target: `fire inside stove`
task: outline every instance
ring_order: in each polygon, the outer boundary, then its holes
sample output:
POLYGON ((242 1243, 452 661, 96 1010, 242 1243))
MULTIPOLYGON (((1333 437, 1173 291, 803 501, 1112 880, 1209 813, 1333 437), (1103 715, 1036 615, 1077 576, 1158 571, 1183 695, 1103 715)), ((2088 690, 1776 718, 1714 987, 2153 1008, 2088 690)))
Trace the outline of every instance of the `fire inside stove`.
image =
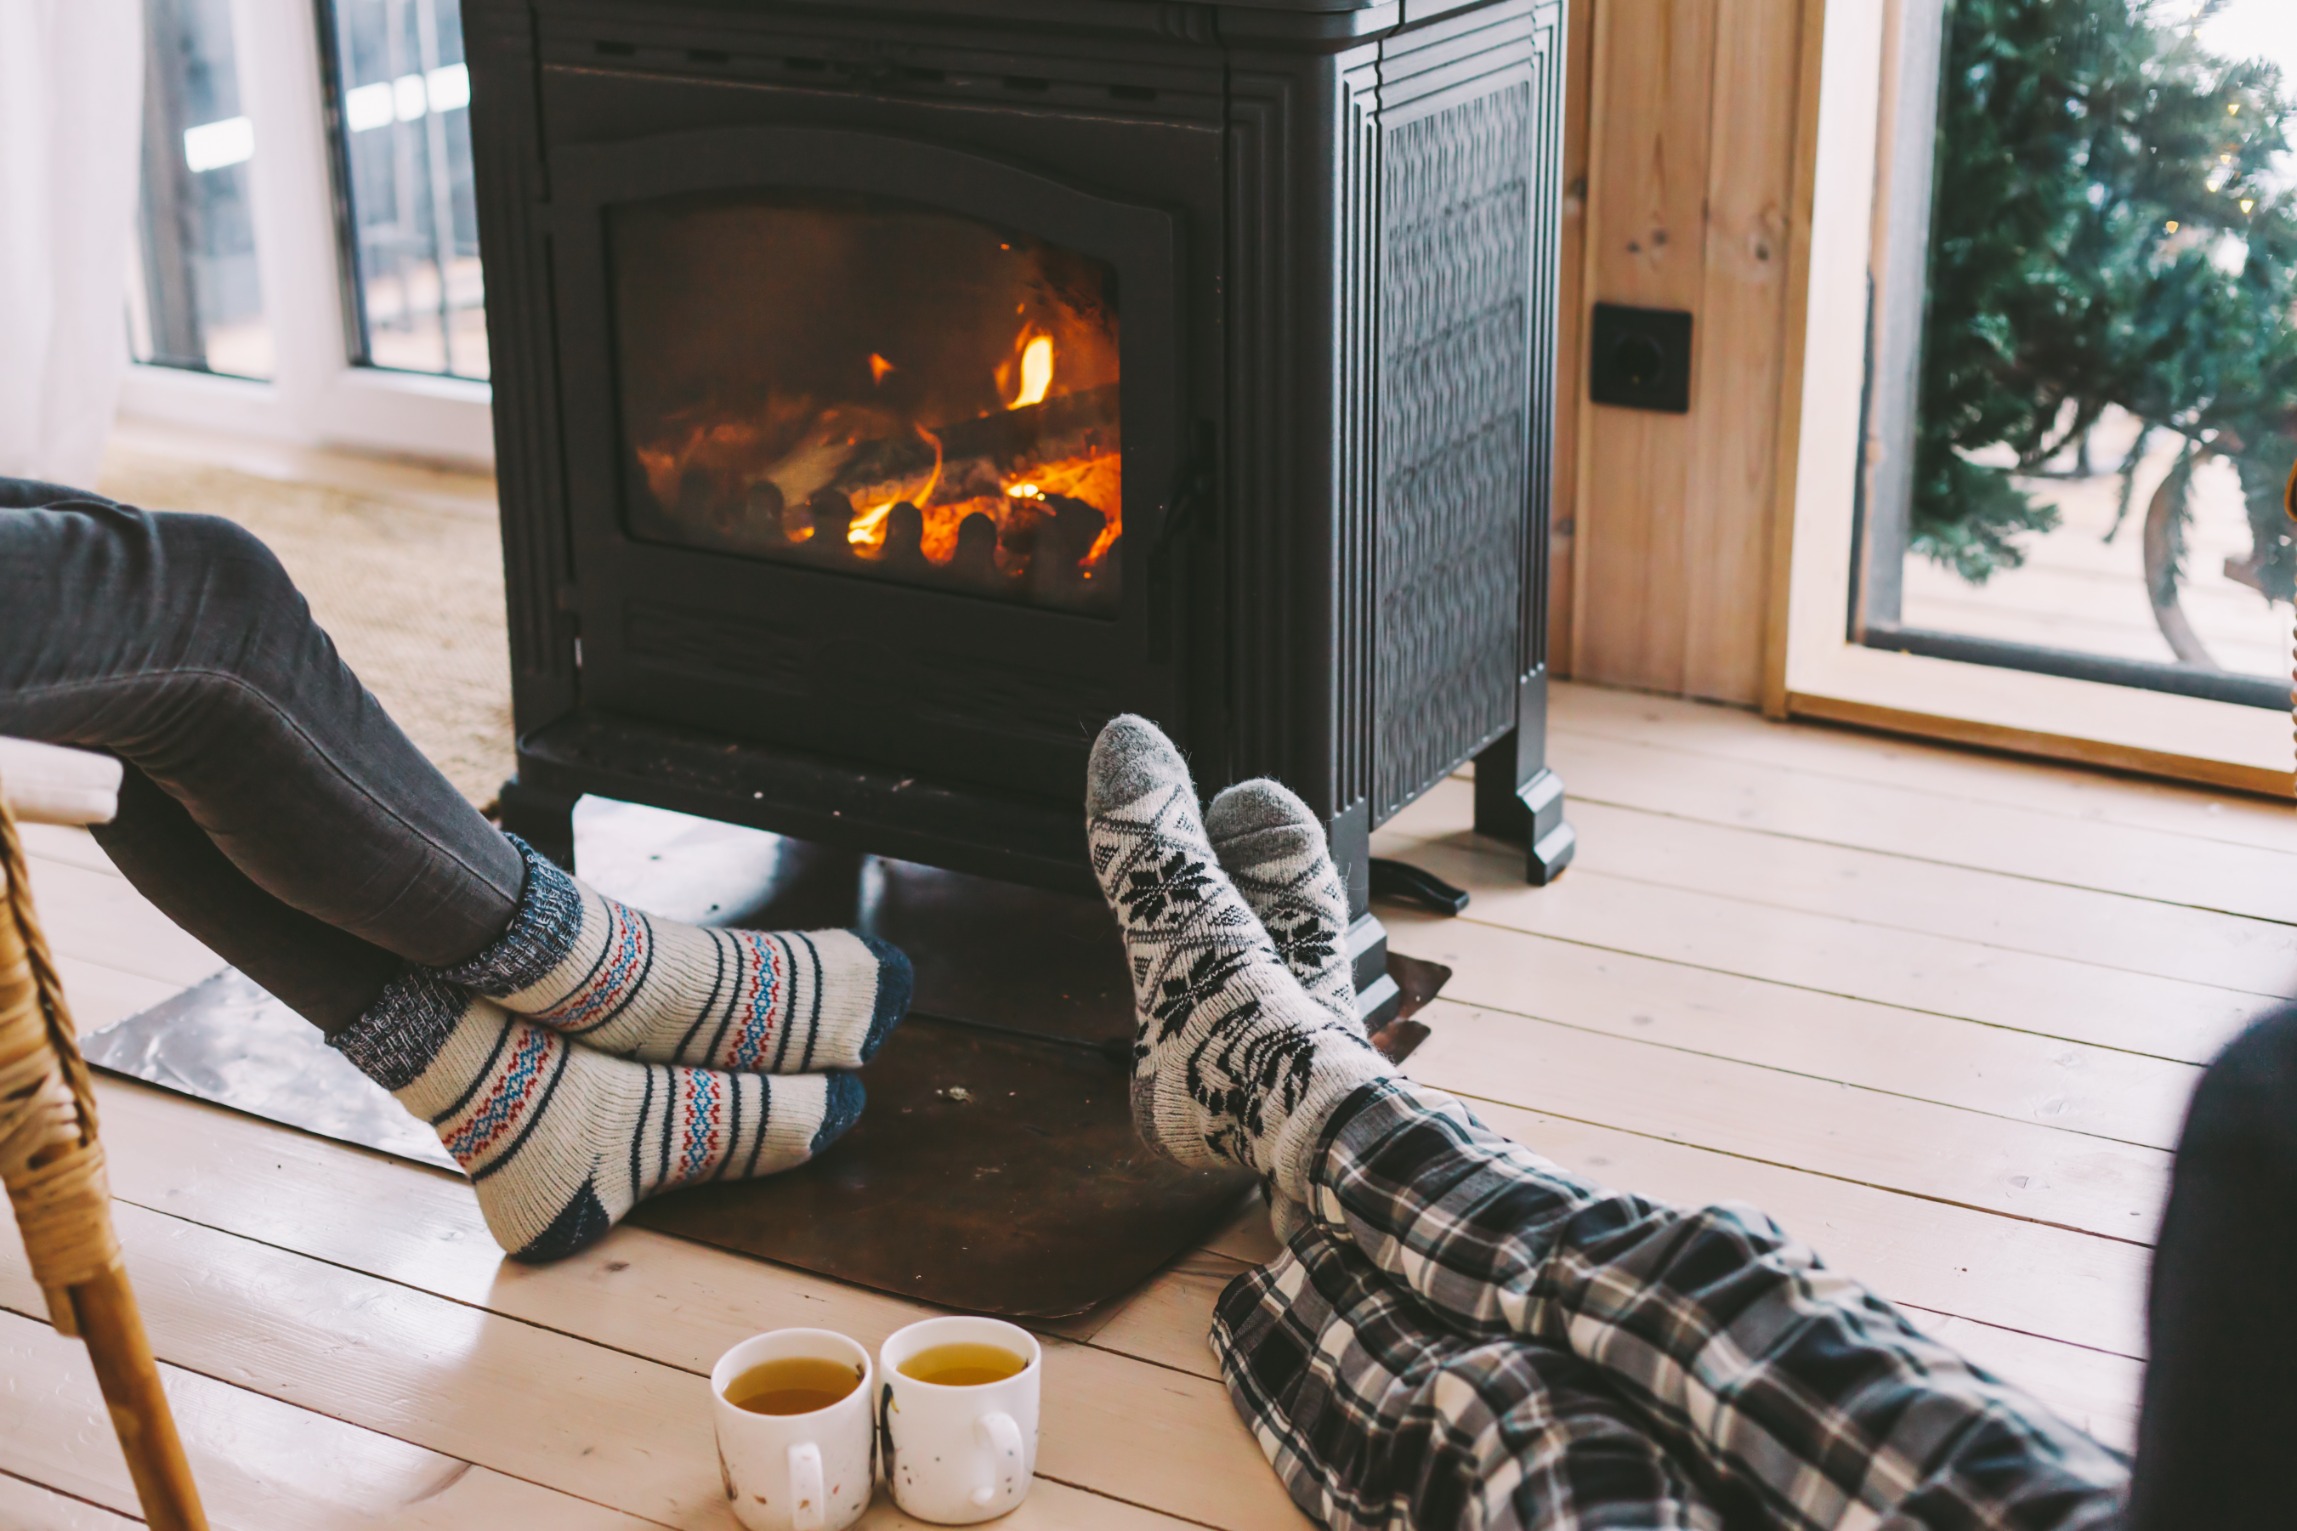
POLYGON ((1089 613, 1111 613, 1119 596, 1122 531, 1118 318, 1115 272, 1093 258, 967 218, 875 199, 785 193, 656 200, 617 208, 610 223, 622 425, 630 467, 625 502, 632 535, 868 577, 1089 613))

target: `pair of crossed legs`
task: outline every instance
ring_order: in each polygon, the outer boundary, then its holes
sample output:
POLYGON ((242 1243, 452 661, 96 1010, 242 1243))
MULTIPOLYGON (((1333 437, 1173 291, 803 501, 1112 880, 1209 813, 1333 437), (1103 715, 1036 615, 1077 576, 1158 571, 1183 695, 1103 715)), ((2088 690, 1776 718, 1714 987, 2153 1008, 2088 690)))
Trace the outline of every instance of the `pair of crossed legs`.
POLYGON ((472 1176, 491 1231, 507 1250, 533 1259, 564 1255, 597 1238, 639 1198, 678 1183, 770 1173, 804 1161, 851 1126, 864 1101, 854 1075, 907 1008, 910 970, 899 952, 849 931, 773 934, 708 930, 655 919, 597 895, 486 822, 412 746, 346 667, 271 553, 239 527, 216 518, 148 513, 60 486, 0 478, 0 734, 111 751, 127 764, 120 815, 96 834, 128 879, 180 924, 320 1027, 333 1044, 432 1126, 472 1176))
POLYGON ((1238 1162, 1263 1176, 1287 1249, 1222 1294, 1212 1337, 1234 1403, 1301 1508, 1330 1527, 1739 1528, 2260 1528, 2293 1523, 2277 1464, 2293 1430, 2297 1343, 2284 1294, 2297 1224, 2297 1009, 2262 1024, 2210 1072, 2185 1141, 2155 1286, 2154 1343, 2133 1508, 2129 1465, 2022 1392, 1975 1368, 1748 1207, 1676 1208, 1590 1184, 1483 1126, 1461 1102, 1402 1077, 1356 1031, 1333 941, 1346 916, 1314 816, 1272 783, 1229 789, 1201 820, 1184 760, 1150 724, 1124 717, 1096 745, 1087 789, 1093 865, 1124 931, 1140 1021, 1132 1095, 1143 1135, 1184 1163, 1238 1162), (1242 854, 1283 842, 1282 856, 1242 854))

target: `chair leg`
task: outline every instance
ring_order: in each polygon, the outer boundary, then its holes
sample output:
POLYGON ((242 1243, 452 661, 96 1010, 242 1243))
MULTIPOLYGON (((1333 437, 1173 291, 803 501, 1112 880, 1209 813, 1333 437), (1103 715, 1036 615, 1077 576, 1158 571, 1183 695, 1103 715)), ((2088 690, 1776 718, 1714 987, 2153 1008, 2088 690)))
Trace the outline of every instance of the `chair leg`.
POLYGON ((126 1271, 116 1266, 94 1280, 66 1289, 123 1451, 145 1519, 152 1531, 207 1531, 208 1525, 126 1271))
POLYGON ((31 899, 22 847, 4 799, 0 799, 0 1175, 17 1220, 32 1277, 43 1290, 57 1331, 83 1337, 148 1523, 155 1531, 208 1531, 206 1520, 120 1255, 97 1134, 92 1082, 77 1046, 76 1029, 31 899))

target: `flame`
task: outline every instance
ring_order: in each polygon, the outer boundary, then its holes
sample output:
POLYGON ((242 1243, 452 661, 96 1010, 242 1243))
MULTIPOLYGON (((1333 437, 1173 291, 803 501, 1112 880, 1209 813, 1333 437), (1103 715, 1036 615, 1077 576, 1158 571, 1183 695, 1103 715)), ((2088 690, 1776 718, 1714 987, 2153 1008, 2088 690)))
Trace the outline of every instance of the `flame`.
MULTIPOLYGON (((845 494, 854 509, 843 540, 865 564, 884 559, 892 510, 906 502, 921 515, 918 555, 937 567, 953 563, 966 521, 983 515, 996 527, 995 569, 1006 581, 1019 582, 1049 557, 1070 565, 1069 580, 1096 580, 1121 535, 1122 459, 1114 410, 1113 359, 1102 354, 1114 340, 1062 320, 1042 325, 1025 309, 1009 347, 978 379, 972 416, 947 402, 948 380, 904 373, 923 403, 879 394, 840 399, 778 389, 748 403, 708 400, 665 414, 651 438, 631 443, 647 486, 665 512, 723 535, 797 544, 812 540, 815 528, 805 506, 821 490, 845 494), (1067 410, 1045 425, 1021 420, 1002 436, 979 428, 988 420, 1050 402, 1067 410), (888 453, 885 443, 911 435, 932 449, 930 469, 913 453, 888 453), (953 449, 925 421, 968 432, 963 448, 953 449), (1081 410, 1067 401, 1078 390, 1106 392, 1106 401, 1081 410), (1100 524, 1089 532, 1077 524, 1082 511, 1097 512, 1100 524), (779 524, 760 519, 771 504, 786 512, 779 524), (889 464, 881 474, 855 471, 870 461, 889 464), (1063 387, 1054 388, 1058 349, 1063 387), (1005 443, 984 451, 983 439, 1005 443)), ((879 352, 862 353, 876 386, 900 368, 879 352)))
POLYGON ((1036 334, 1026 340, 1021 353, 1019 391, 1009 407, 1016 409, 1043 403, 1051 384, 1054 370, 1054 344, 1050 335, 1036 334))
POLYGON ((868 507, 857 515, 849 528, 848 543, 868 551, 882 548, 886 536, 885 525, 892 509, 905 500, 923 507, 930 504, 943 469, 943 447, 939 438, 921 425, 913 425, 914 433, 933 448, 935 456, 934 464, 921 489, 915 493, 901 492, 868 507))

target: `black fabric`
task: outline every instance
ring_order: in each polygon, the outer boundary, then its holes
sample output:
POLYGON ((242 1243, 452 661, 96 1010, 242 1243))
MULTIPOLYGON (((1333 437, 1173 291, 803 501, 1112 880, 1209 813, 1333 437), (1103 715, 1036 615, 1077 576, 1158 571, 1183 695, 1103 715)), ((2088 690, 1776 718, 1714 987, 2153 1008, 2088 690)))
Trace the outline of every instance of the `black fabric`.
POLYGON ((99 836, 129 879, 176 921, 322 1029, 338 1030, 370 1005, 402 960, 444 966, 469 958, 504 931, 525 877, 519 852, 440 775, 346 667, 271 552, 243 528, 219 518, 147 512, 53 485, 0 478, 0 735, 109 751, 129 765, 120 820, 99 836))
POLYGON ((2297 1494, 2285 1472, 2297 1442, 2297 1310, 2289 1290, 2297 1274, 2297 1004, 2268 1014, 2234 1042, 2207 1071, 2196 1093, 2183 1134, 2154 1268, 2149 1309, 2151 1340, 2133 1488, 2131 1523, 2139 1531, 2265 1531, 2297 1526, 2297 1494))

